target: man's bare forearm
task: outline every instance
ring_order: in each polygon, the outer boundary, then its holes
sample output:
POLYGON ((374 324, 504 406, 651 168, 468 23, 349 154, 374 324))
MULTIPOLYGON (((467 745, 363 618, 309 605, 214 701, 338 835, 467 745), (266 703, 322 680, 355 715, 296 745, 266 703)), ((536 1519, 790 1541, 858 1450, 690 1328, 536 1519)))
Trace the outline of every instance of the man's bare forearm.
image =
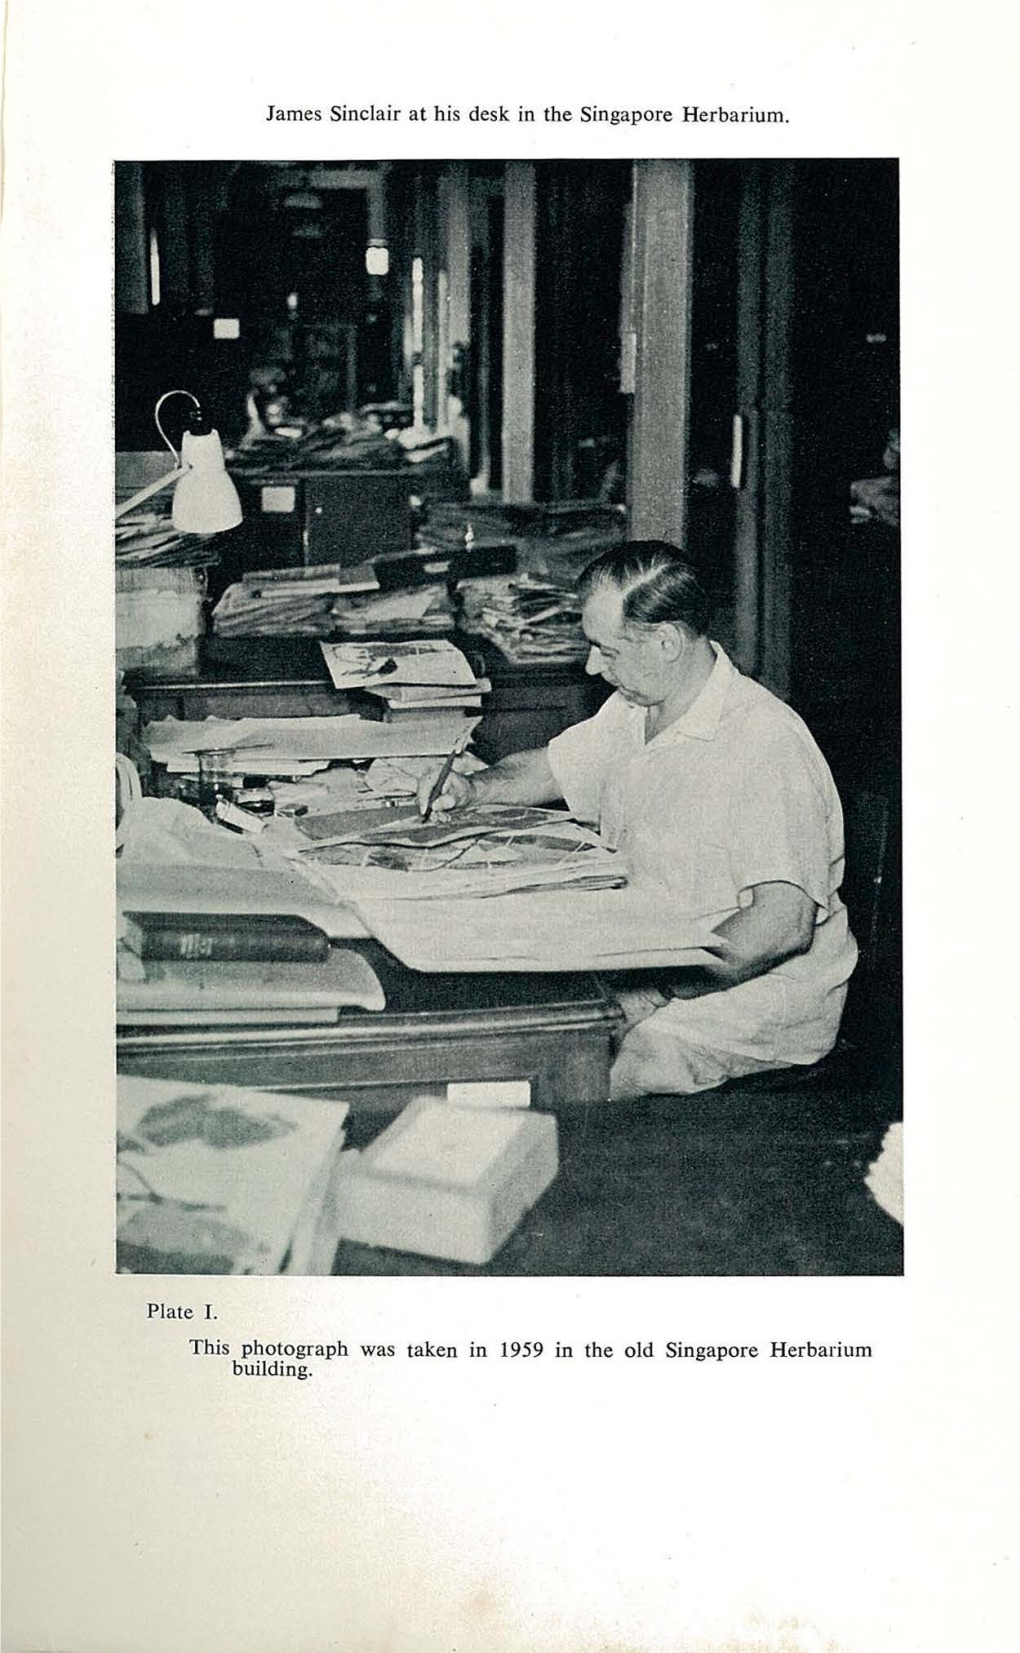
POLYGON ((472 801, 497 803, 542 804, 560 801, 562 793, 550 766, 545 747, 511 754, 486 770, 472 775, 472 801))
POLYGON ((710 963, 678 970, 668 977, 673 998, 693 998, 738 985, 765 973, 788 958, 807 952, 813 936, 815 905, 805 893, 796 886, 776 882, 753 887, 753 904, 740 910, 718 925, 716 931, 720 944, 718 951, 710 963))

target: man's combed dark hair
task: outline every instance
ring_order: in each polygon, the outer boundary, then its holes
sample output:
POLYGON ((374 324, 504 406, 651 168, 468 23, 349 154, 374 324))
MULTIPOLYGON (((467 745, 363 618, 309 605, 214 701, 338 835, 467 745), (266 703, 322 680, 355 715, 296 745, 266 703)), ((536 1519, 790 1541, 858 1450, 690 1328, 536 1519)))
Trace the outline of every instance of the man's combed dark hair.
POLYGON ((668 542, 656 540, 626 541, 602 554, 585 569, 577 586, 583 601, 599 586, 611 585, 622 592, 622 614, 625 619, 642 624, 680 623, 699 637, 707 633, 710 615, 710 599, 698 571, 684 553, 668 542))

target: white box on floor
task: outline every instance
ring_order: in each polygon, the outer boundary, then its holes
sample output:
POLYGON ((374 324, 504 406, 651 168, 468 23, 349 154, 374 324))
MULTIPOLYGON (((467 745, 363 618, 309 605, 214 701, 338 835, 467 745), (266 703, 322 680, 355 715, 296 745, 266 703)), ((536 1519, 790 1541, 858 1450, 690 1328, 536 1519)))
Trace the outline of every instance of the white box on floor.
POLYGON ((556 1122, 552 1116, 508 1109, 488 1111, 421 1099, 411 1104, 362 1154, 342 1156, 343 1176, 338 1186, 341 1236, 347 1240, 476 1264, 487 1263, 557 1175, 558 1163, 556 1122))

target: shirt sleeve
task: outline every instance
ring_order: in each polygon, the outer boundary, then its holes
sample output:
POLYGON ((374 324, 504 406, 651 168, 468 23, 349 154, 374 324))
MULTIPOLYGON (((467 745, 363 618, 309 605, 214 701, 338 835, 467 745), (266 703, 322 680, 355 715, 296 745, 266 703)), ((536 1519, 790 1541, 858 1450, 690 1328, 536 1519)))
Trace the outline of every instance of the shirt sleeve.
POLYGON ((789 882, 804 891, 826 917, 830 912, 843 875, 843 830, 839 800, 825 761, 807 732, 793 721, 762 728, 732 794, 729 842, 732 874, 741 894, 758 883, 789 882))
POLYGON ((603 782, 618 752, 621 735, 621 714, 627 707, 618 694, 613 694, 593 717, 571 726, 549 742, 546 754, 563 797, 571 811, 579 820, 597 825, 600 819, 603 782))

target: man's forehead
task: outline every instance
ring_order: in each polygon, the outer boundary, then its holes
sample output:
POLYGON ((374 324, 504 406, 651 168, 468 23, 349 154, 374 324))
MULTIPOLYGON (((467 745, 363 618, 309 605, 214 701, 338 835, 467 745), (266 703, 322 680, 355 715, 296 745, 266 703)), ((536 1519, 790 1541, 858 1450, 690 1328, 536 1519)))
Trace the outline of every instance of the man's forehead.
POLYGON ((623 633, 622 594, 617 588, 609 586, 598 586, 591 593, 583 605, 582 622, 584 630, 589 639, 596 642, 611 643, 619 640, 623 633))

